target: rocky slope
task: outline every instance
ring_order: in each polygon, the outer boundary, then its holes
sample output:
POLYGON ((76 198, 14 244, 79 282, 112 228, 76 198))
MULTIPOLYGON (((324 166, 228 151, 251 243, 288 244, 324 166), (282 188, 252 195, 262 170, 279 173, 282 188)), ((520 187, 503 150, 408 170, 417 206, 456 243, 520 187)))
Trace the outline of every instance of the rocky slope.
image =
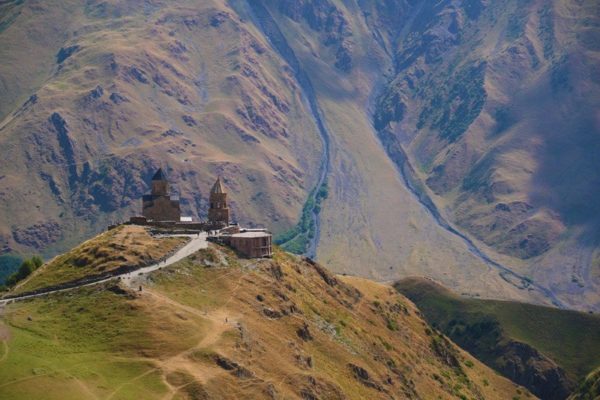
POLYGON ((318 264, 277 251, 273 260, 241 260, 225 248, 212 246, 180 262, 131 283, 111 283, 9 305, 2 312, 0 331, 3 347, 0 359, 0 396, 8 398, 72 398, 148 398, 207 399, 211 398, 378 399, 474 398, 483 399, 534 398, 528 391, 499 376, 426 324, 413 304, 390 287, 361 279, 335 276, 318 264))
MULTIPOLYGON (((600 317, 589 314, 513 302, 486 300, 460 297, 436 283, 426 279, 408 278, 395 283, 396 289, 414 302, 423 313, 428 322, 442 331, 463 348, 506 377, 525 386, 540 398, 562 400, 567 398, 574 390, 600 363, 600 317)), ((593 379, 589 379, 588 386, 593 388, 593 379)))
POLYGON ((1 239, 5 250, 41 249, 50 252, 72 245, 73 234, 96 232, 109 222, 140 211, 139 197, 148 189, 148 181, 157 166, 166 166, 175 190, 182 196, 185 214, 197 216, 205 212, 208 188, 216 175, 222 175, 233 200, 234 219, 270 225, 278 231, 292 226, 315 177, 321 145, 296 83, 263 38, 220 2, 148 2, 141 8, 133 1, 91 2, 26 2, 6 2, 1 34, 3 67, 1 72, 0 135, 3 162, 0 173, 1 239))
POLYGON ((215 174, 224 174, 237 220, 271 225, 278 234, 295 225, 304 203, 308 204, 304 248, 337 272, 347 271, 386 281, 413 274, 432 276, 460 292, 588 309, 599 307, 600 267, 597 197, 599 131, 595 106, 598 102, 598 5, 593 2, 518 0, 411 1, 345 0, 167 2, 156 0, 140 3, 127 0, 43 3, 31 0, 4 2, 0 15, 0 88, 0 152, 5 161, 0 168, 0 212, 5 218, 0 230, 3 251, 42 249, 49 254, 71 246, 76 235, 96 232, 108 222, 134 212, 153 168, 165 163, 185 200, 186 214, 204 212, 207 186, 215 174), (314 196, 327 182, 328 198, 317 202, 314 196))
POLYGON ((431 198, 443 215, 485 248, 490 247, 502 256, 495 259, 522 272, 534 281, 549 287, 570 305, 597 307, 598 275, 598 239, 600 235, 597 202, 600 164, 594 155, 600 146, 597 106, 600 94, 598 75, 600 32, 598 28, 599 6, 593 2, 555 1, 467 1, 427 3, 413 12, 394 43, 394 72, 376 105, 375 124, 385 144, 403 147, 415 169, 416 178, 425 184, 419 189, 431 198))

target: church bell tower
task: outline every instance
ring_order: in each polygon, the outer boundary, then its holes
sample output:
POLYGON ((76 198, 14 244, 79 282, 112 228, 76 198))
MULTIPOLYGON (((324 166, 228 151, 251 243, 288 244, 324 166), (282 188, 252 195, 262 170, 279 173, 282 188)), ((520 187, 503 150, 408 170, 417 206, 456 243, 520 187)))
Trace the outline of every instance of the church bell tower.
POLYGON ((223 188, 220 177, 219 177, 213 186, 210 192, 209 201, 208 219, 209 223, 224 226, 229 226, 229 210, 227 206, 227 194, 223 188))

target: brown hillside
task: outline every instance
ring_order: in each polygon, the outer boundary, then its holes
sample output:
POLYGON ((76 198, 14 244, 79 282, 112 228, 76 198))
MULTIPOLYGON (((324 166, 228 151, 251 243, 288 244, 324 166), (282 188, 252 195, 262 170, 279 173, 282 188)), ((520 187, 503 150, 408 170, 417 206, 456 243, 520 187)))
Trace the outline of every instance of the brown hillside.
POLYGON ((134 282, 135 289, 115 286, 92 288, 11 305, 4 311, 5 355, 0 361, 0 395, 16 399, 35 397, 43 386, 48 399, 69 391, 79 398, 149 398, 206 399, 210 398, 397 399, 461 398, 484 399, 533 398, 528 392, 494 373, 427 325, 413 304, 390 287, 356 278, 336 277, 318 265, 278 252, 273 260, 240 260, 224 248, 210 247, 179 263, 152 274, 147 281, 134 282), (143 285, 143 292, 136 291, 139 284, 143 285))

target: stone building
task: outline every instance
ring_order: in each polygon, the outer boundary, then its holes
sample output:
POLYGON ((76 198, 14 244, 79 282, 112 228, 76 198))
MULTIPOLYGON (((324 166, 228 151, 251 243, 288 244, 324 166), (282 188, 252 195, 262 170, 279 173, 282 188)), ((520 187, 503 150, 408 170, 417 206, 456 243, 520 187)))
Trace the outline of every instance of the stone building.
POLYGON ((252 258, 271 257, 272 255, 272 237, 271 233, 265 231, 261 232, 251 231, 246 232, 242 232, 231 235, 229 239, 229 245, 244 257, 252 258))
POLYGON ((152 179, 151 186, 151 194, 142 196, 142 214, 148 221, 172 221, 179 222, 181 217, 179 197, 169 195, 169 184, 163 171, 159 168, 152 179))
POLYGON ((210 192, 209 199, 208 222, 214 225, 225 227, 229 225, 229 210, 227 204, 227 194, 224 190, 223 186, 219 177, 213 186, 210 192))
POLYGON ((236 251, 241 256, 249 258, 272 257, 272 235, 267 229, 245 229, 235 225, 230 225, 227 229, 222 229, 218 235, 213 237, 212 240, 227 245, 236 251))

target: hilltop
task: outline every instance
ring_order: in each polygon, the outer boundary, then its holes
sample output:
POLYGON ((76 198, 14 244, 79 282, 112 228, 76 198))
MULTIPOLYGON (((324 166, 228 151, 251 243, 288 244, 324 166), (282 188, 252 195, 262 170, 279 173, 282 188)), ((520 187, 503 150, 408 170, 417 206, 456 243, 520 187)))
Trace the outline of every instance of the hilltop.
MULTIPOLYGON (((364 399, 417 398, 521 399, 534 398, 526 390, 501 377, 458 347, 422 319, 418 310, 411 302, 388 286, 358 278, 335 276, 316 263, 277 250, 273 259, 241 260, 229 249, 212 244, 179 262, 151 273, 128 280, 113 281, 7 305, 3 310, 0 331, 4 349, 0 358, 0 396, 14 399, 43 397, 48 399, 137 398, 157 399, 167 397, 180 399, 241 398, 364 399)), ((38 280, 58 267, 56 263, 40 268, 38 280)), ((80 252, 80 248, 61 256, 68 261, 80 252)), ((101 236, 88 242, 86 246, 107 241, 101 236)))
POLYGON ((16 285, 10 294, 20 294, 72 284, 95 277, 121 273, 131 269, 136 269, 164 259, 187 240, 182 237, 158 237, 150 235, 147 229, 133 225, 123 225, 105 232, 77 246, 67 253, 56 257, 52 259, 26 279, 16 285))
MULTIPOLYGON (((508 378, 525 386, 542 399, 564 399, 590 374, 588 382, 594 382, 592 373, 600 364, 600 315, 591 314, 515 302, 489 300, 461 297, 431 280, 410 277, 395 284, 395 288, 414 302, 423 313, 426 320, 476 357, 508 378)), ((591 391, 592 383, 587 387, 591 391)))

